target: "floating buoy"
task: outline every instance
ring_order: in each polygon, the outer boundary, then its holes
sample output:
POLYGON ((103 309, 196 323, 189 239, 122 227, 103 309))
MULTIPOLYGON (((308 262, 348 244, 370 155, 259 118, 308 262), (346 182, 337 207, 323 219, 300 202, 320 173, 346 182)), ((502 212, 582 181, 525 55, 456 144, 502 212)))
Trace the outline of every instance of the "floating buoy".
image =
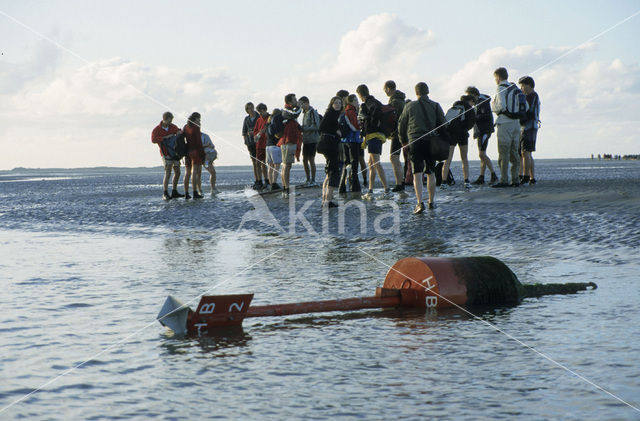
POLYGON ((567 294, 597 287, 595 283, 544 284, 524 285, 519 282, 515 274, 501 261, 492 257, 483 256, 479 257, 437 257, 405 258, 396 262, 388 272, 382 288, 376 288, 376 296, 249 307, 254 294, 202 296, 195 312, 173 297, 168 297, 158 315, 158 321, 178 334, 208 334, 221 327, 240 326, 244 318, 278 316, 319 312, 356 310, 370 308, 408 308, 437 309, 475 305, 517 305, 523 298, 554 294, 567 294))

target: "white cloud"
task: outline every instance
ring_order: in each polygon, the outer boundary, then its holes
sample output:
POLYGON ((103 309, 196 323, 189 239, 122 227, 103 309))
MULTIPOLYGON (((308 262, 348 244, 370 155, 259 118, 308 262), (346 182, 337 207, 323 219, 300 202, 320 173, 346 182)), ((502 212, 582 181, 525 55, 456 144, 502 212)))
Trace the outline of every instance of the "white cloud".
POLYGON ((323 102, 327 103, 332 95, 339 89, 346 89, 353 92, 358 84, 365 83, 373 90, 381 90, 385 80, 393 79, 398 82, 417 80, 415 65, 418 60, 436 41, 433 32, 410 26, 394 14, 383 13, 371 16, 362 21, 355 29, 348 32, 341 38, 336 56, 324 57, 313 65, 313 69, 301 72, 286 79, 278 88, 285 91, 292 90, 308 93, 323 98, 323 102))
MULTIPOLYGON (((71 69, 57 48, 39 46, 29 60, 0 68, 0 101, 6 108, 0 115, 0 145, 5 152, 5 166, 87 166, 91 165, 142 166, 159 164, 157 148, 149 142, 150 132, 166 109, 173 110, 178 126, 184 123, 183 117, 196 110, 203 114, 203 129, 213 137, 220 154, 220 165, 249 164, 240 133, 245 101, 264 102, 271 108, 282 105, 284 93, 293 92, 311 97, 313 103, 321 109, 339 88, 354 90, 359 83, 367 83, 374 92, 379 92, 385 79, 393 79, 401 86, 412 86, 421 78, 417 64, 435 43, 435 35, 430 31, 406 25, 397 15, 379 14, 367 18, 341 38, 334 55, 322 55, 316 63, 298 64, 274 86, 263 85, 233 74, 231 69, 223 67, 205 67, 186 71, 170 66, 150 66, 134 60, 115 58, 102 59, 71 69), (18 139, 21 148, 9 147, 18 139)), ((629 145, 637 145, 640 135, 637 117, 640 113, 640 66, 613 59, 606 61, 587 61, 595 45, 587 45, 533 74, 543 106, 538 157, 585 156, 593 152, 630 153, 629 145)), ((446 109, 470 85, 476 85, 481 91, 491 94, 496 90, 491 72, 501 65, 508 69, 512 80, 544 66, 569 51, 569 47, 538 47, 529 45, 509 49, 498 47, 488 49, 450 75, 434 76, 429 82, 433 97, 446 109)))

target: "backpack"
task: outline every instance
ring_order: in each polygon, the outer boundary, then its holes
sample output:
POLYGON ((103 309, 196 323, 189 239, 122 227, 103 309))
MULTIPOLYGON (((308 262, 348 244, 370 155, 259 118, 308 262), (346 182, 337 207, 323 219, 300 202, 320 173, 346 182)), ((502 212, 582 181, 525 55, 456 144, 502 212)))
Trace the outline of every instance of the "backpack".
POLYGON ((382 105, 380 115, 380 130, 386 137, 390 137, 393 132, 397 130, 397 119, 398 117, 395 108, 391 105, 382 105))
MULTIPOLYGON (((444 165, 444 162, 440 162, 436 165, 435 170, 436 186, 440 186, 443 182, 442 177, 442 169, 444 165)), ((455 185, 455 180, 452 173, 450 169, 449 170, 449 171, 447 179, 444 183, 451 185, 455 185)))
POLYGON ((526 120, 526 114, 529 108, 525 94, 513 83, 506 88, 505 99, 506 101, 504 114, 511 119, 519 119, 521 122, 526 120))
POLYGON ((343 138, 346 138, 351 131, 351 129, 347 121, 347 117, 345 113, 342 113, 338 119, 338 126, 343 138))
POLYGON ((186 156, 187 150, 187 145, 185 136, 183 132, 169 136, 163 137, 162 144, 167 152, 166 158, 174 160, 180 160, 186 156))
POLYGON ((460 104, 454 105, 447 111, 445 115, 446 127, 452 129, 456 129, 462 126, 462 124, 465 120, 465 110, 464 105, 460 104))
POLYGON ((271 122, 267 125, 267 133, 277 139, 279 139, 283 136, 284 126, 283 118, 281 114, 276 114, 278 115, 272 116, 271 122))

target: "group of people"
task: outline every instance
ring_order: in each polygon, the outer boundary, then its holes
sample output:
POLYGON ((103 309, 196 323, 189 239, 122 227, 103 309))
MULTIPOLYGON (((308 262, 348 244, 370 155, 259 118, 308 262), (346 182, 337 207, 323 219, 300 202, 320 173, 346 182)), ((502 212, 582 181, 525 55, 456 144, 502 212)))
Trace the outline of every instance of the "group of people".
MULTIPOLYGON (((366 84, 358 85, 355 95, 341 89, 331 99, 323 116, 312 106, 306 95, 299 99, 292 92, 284 97, 284 107, 269 112, 264 103, 245 105, 246 116, 243 121, 242 134, 252 161, 255 180, 253 188, 257 190, 280 191, 284 197, 289 195, 291 165, 302 156, 307 186, 317 186, 315 156, 320 152, 325 158, 325 176, 322 185, 322 207, 338 207, 334 199, 334 191, 361 193, 360 175, 367 191, 361 198, 372 200, 376 175, 380 180, 386 198, 392 193, 404 191, 405 185, 413 185, 417 202, 414 213, 422 213, 426 208, 433 209, 437 178, 441 177, 440 188, 445 190, 451 182, 449 167, 456 147, 459 147, 465 188, 485 184, 485 171, 489 170, 491 187, 514 187, 524 184, 535 184, 533 157, 539 125, 540 103, 533 78, 526 76, 519 79, 520 90, 508 80, 507 70, 501 66, 493 72, 497 90, 492 99, 472 85, 445 113, 440 105, 429 98, 429 86, 423 81, 415 85, 416 100, 408 100, 392 80, 386 81, 383 88, 389 102, 385 106, 371 94, 366 84), (473 183, 469 182, 468 146, 469 132, 471 128, 478 145, 481 173, 473 183), (380 160, 384 143, 390 139, 390 157, 395 185, 390 186, 380 160), (486 153, 490 135, 497 131, 499 177, 486 153), (427 206, 422 200, 424 183, 427 187, 427 206), (444 155, 435 152, 439 148, 445 148, 444 155), (368 151, 368 162, 364 158, 364 150, 368 151), (511 182, 509 182, 509 164, 511 164, 511 182)), ((216 173, 213 164, 217 154, 209 136, 201 131, 201 115, 193 112, 182 130, 172 123, 173 114, 165 112, 160 123, 152 131, 151 140, 159 146, 164 168, 163 198, 203 198, 201 174, 203 165, 210 174, 211 193, 215 192, 216 173), (169 137, 180 134, 186 139, 184 194, 179 193, 180 161, 170 154, 165 143, 169 137), (168 185, 173 170, 172 190, 169 195, 168 185)))
POLYGON ((201 116, 197 111, 191 114, 186 125, 180 130, 173 122, 173 113, 168 112, 163 113, 161 122, 152 130, 151 139, 152 143, 158 144, 164 168, 163 187, 163 199, 168 200, 176 198, 195 199, 203 198, 201 176, 203 167, 209 172, 211 194, 215 193, 216 173, 213 163, 217 156, 217 152, 209 136, 201 131, 201 116), (168 137, 183 134, 186 142, 184 187, 184 194, 179 193, 178 189, 181 161, 171 154, 165 141, 168 137), (170 195, 168 191, 168 185, 173 169, 172 191, 170 195), (193 197, 189 192, 190 181, 192 187, 193 197))
POLYGON ((417 201, 414 213, 422 213, 426 208, 433 209, 436 184, 436 156, 433 142, 447 142, 449 150, 446 159, 442 159, 442 189, 448 188, 449 168, 456 146, 460 151, 465 188, 485 184, 485 170, 489 170, 491 187, 516 187, 522 184, 535 184, 533 157, 539 123, 540 103, 533 78, 526 76, 519 79, 519 88, 508 80, 507 70, 501 67, 493 71, 498 90, 492 99, 471 85, 445 114, 441 106, 429 98, 429 87, 424 81, 415 86, 416 101, 408 100, 405 94, 398 90, 394 81, 387 81, 382 89, 389 98, 387 106, 371 95, 366 84, 358 85, 355 95, 340 89, 332 99, 322 116, 311 105, 306 95, 299 99, 292 93, 285 96, 284 107, 269 113, 265 104, 254 105, 250 102, 245 105, 246 116, 243 122, 242 134, 253 164, 255 180, 253 189, 281 190, 285 198, 289 193, 291 165, 302 155, 307 187, 316 185, 315 153, 323 154, 326 162, 322 193, 322 206, 333 207, 339 206, 333 201, 335 188, 341 192, 361 192, 360 174, 368 191, 361 198, 372 199, 376 174, 384 190, 383 197, 404 190, 404 186, 413 184, 417 201), (467 155, 470 129, 477 140, 481 164, 479 177, 470 184, 467 155), (380 161, 383 145, 388 140, 392 141, 389 154, 396 186, 390 187, 380 161), (489 139, 495 129, 497 133, 499 178, 486 152, 489 139), (422 200, 423 186, 425 177, 428 195, 427 207, 422 200), (364 149, 369 153, 368 163, 364 159, 364 149), (509 182, 509 164, 511 164, 511 182, 509 182), (404 169, 400 159, 401 153, 404 157, 404 169), (277 184, 279 172, 282 186, 277 184))

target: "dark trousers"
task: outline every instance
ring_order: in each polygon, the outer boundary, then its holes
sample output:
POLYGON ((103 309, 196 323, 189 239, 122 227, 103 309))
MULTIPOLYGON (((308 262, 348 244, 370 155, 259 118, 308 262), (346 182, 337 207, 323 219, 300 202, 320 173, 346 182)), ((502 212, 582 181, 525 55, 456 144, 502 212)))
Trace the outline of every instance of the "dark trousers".
POLYGON ((328 178, 328 185, 335 188, 339 186, 340 180, 340 142, 337 137, 323 133, 318 144, 318 151, 324 155, 326 161, 325 172, 328 178))
POLYGON ((342 143, 342 156, 343 166, 340 189, 346 191, 346 184, 348 180, 352 192, 360 192, 361 188, 359 180, 359 151, 361 148, 361 143, 342 143), (349 165, 351 166, 350 171, 346 171, 349 165))

